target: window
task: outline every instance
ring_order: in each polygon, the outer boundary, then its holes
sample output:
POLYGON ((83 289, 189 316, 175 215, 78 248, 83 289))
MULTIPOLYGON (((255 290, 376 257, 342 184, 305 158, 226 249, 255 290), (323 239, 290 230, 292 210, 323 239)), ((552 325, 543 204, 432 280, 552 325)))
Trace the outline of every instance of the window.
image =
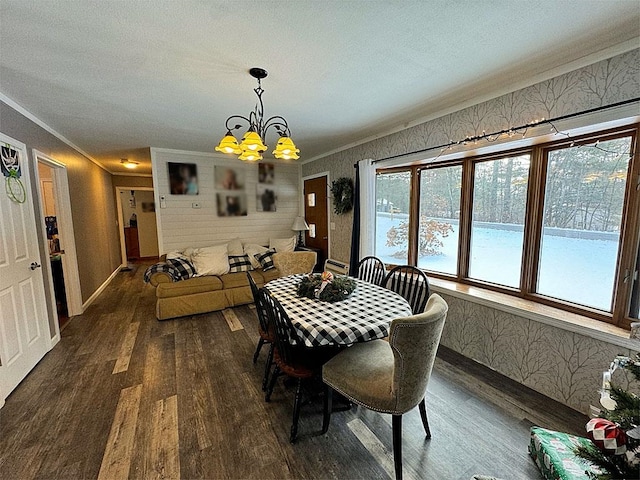
POLYGON ((530 161, 530 156, 528 154, 515 157, 507 157, 475 163, 474 173, 472 218, 469 265, 469 277, 480 280, 516 288, 519 287, 523 248, 525 214, 530 161))
POLYGON ((375 253, 383 262, 391 264, 408 264, 409 217, 411 184, 411 172, 404 171, 402 172, 379 174, 376 178, 376 222, 375 253))
POLYGON ((541 294, 605 311, 611 311, 620 239, 620 234, 631 143, 631 136, 597 143, 597 149, 594 143, 547 151, 544 203, 537 292, 541 294))
POLYGON ((446 278, 512 294, 626 327, 640 315, 640 179, 640 160, 635 152, 639 125, 520 149, 378 172, 376 186, 376 254, 388 264, 413 264, 428 271, 430 276, 446 278))
POLYGON ((457 273, 461 186, 462 170, 461 164, 447 167, 421 170, 420 175, 420 210, 418 240, 418 267, 429 270, 453 275, 457 273))

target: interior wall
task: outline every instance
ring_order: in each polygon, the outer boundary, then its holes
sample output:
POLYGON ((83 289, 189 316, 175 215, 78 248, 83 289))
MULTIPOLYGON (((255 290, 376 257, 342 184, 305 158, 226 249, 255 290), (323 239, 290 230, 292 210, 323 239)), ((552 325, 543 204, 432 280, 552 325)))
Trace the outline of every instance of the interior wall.
MULTIPOLYGON (((303 177, 328 170, 333 180, 343 176, 354 178, 354 162, 364 159, 381 159, 396 155, 401 155, 471 136, 526 124, 537 118, 552 118, 640 97, 640 79, 637 68, 640 63, 640 48, 626 53, 502 96, 302 165, 303 177)), ((602 373, 617 354, 628 354, 629 350, 593 338, 546 325, 476 303, 470 298, 464 300, 443 294, 449 305, 449 312, 442 339, 443 344, 569 406, 586 413, 590 404, 596 401, 602 373)), ((336 223, 336 230, 331 237, 332 254, 337 258, 349 259, 353 213, 337 216, 332 211, 330 221, 336 223)), ((425 154, 425 159, 438 156, 439 150, 425 154)))
POLYGON ((134 213, 136 216, 138 233, 140 257, 158 257, 158 245, 154 193, 153 191, 132 189, 120 192, 123 217, 122 224, 126 227, 130 226, 130 221, 134 213), (134 207, 130 205, 131 192, 134 192, 135 203, 134 207), (150 210, 152 204, 154 209, 150 210))
POLYGON ((151 148, 160 254, 173 250, 189 247, 203 247, 238 237, 245 243, 269 244, 269 238, 282 238, 295 236, 291 227, 300 210, 300 166, 296 163, 273 160, 267 160, 259 163, 274 163, 273 185, 261 184, 276 192, 276 211, 258 211, 259 201, 257 197, 259 164, 240 161, 236 158, 203 153, 175 151, 151 148), (170 194, 168 162, 196 164, 199 194, 195 195, 174 195, 170 194), (247 216, 218 216, 218 193, 224 202, 227 196, 246 195, 247 216), (223 172, 230 168, 235 170, 240 178, 244 178, 244 189, 225 191, 216 186, 216 168, 223 172))
POLYGON ((117 215, 112 190, 111 174, 0 100, 0 131, 26 144, 32 165, 36 164, 31 154, 34 148, 66 165, 69 183, 72 215, 74 227, 82 299, 83 303, 101 286, 120 265, 119 236, 115 219, 117 215))

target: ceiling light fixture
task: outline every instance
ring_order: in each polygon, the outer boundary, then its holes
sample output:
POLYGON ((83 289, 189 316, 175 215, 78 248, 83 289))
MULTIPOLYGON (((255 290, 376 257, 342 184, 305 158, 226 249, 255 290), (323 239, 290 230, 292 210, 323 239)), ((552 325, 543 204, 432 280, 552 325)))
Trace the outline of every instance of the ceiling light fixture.
POLYGON ((227 132, 218 145, 215 150, 224 153, 237 155, 240 160, 253 162, 263 159, 262 153, 268 149, 265 141, 267 130, 274 127, 280 137, 272 153, 275 158, 282 159, 298 159, 299 151, 290 137, 290 130, 286 120, 281 116, 273 116, 265 120, 263 116, 263 108, 261 80, 267 77, 267 71, 261 68, 254 67, 249 70, 250 75, 257 79, 258 85, 254 90, 258 98, 255 108, 247 117, 239 115, 233 115, 227 118, 225 125, 227 132), (243 127, 239 124, 233 124, 234 119, 241 120, 248 124, 248 128, 239 144, 232 131, 243 127))
POLYGON ((132 161, 127 159, 121 159, 121 163, 125 168, 130 169, 135 169, 139 164, 139 162, 132 161))

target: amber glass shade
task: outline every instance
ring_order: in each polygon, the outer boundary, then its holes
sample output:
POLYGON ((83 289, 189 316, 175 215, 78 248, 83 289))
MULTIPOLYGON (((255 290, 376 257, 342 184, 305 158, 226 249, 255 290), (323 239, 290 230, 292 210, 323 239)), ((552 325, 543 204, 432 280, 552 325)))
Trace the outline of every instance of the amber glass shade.
POLYGON ((215 150, 223 153, 234 154, 238 154, 236 155, 243 153, 235 137, 228 132, 226 136, 222 138, 218 146, 215 147, 215 150))
POLYGON ((299 157, 297 154, 301 151, 295 147, 294 143, 290 137, 280 137, 275 148, 273 152, 274 157, 280 159, 298 159, 299 157))
POLYGON ((245 161, 252 162, 258 161, 263 159, 261 152, 244 149, 241 154, 238 158, 241 160, 245 161))
POLYGON ((245 132, 245 134, 240 144, 240 148, 244 151, 249 150, 256 152, 262 152, 267 150, 267 146, 263 142, 260 136, 256 132, 252 131, 245 132))

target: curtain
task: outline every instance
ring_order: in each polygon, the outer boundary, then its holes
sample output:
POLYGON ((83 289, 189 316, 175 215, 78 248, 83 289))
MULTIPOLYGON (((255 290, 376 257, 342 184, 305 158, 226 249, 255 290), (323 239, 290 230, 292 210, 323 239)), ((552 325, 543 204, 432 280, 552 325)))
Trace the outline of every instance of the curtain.
POLYGON ((374 254, 375 228, 375 169, 371 159, 358 161, 355 165, 355 176, 352 237, 351 245, 350 266, 350 271, 353 275, 357 274, 358 263, 360 259, 366 256, 374 254))

